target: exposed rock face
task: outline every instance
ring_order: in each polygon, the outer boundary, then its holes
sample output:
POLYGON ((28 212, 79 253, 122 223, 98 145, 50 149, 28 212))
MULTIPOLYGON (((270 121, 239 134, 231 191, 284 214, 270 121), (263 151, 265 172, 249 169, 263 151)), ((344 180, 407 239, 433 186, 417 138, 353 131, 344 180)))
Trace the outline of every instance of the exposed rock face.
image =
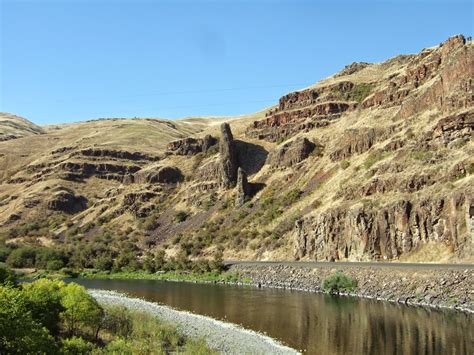
POLYGON ((65 188, 61 188, 53 194, 51 198, 48 202, 48 208, 52 210, 66 213, 71 214, 77 213, 87 208, 87 200, 82 196, 76 196, 72 190, 65 188))
POLYGON ((219 176, 220 186, 225 189, 233 188, 237 181, 237 177, 238 161, 232 133, 230 127, 228 123, 223 123, 220 127, 221 133, 221 137, 219 147, 219 151, 220 155, 219 160, 219 176))
POLYGON ((183 177, 181 171, 177 168, 173 166, 164 166, 156 169, 148 169, 140 171, 134 174, 130 182, 142 184, 146 183, 150 184, 157 183, 176 183, 182 181, 183 177))
POLYGON ((306 138, 300 138, 287 143, 275 151, 271 152, 267 158, 267 162, 270 166, 275 167, 290 167, 304 160, 313 152, 317 145, 306 138))
MULTIPOLYGON (((151 156, 147 154, 139 152, 134 152, 115 150, 111 149, 95 148, 88 148, 80 151, 72 155, 80 155, 88 157, 93 157, 112 158, 130 160, 137 161, 141 160, 150 161, 156 161, 160 159, 159 157, 155 156, 151 156)), ((67 147, 65 147, 52 153, 52 154, 67 151, 67 147)))
POLYGON ((140 170, 140 166, 115 163, 101 163, 77 162, 68 161, 59 165, 59 169, 67 173, 72 173, 75 180, 95 176, 102 179, 122 181, 126 175, 132 174, 140 170))
POLYGON ((178 155, 195 155, 202 152, 206 153, 209 149, 211 147, 217 143, 217 139, 208 134, 203 138, 194 138, 190 137, 168 143, 167 150, 172 153, 178 155))
POLYGON ((328 210, 314 217, 296 221, 295 229, 295 257, 300 258, 307 256, 311 259, 320 260, 335 260, 349 258, 358 260, 375 259, 393 259, 404 253, 407 253, 430 241, 442 241, 451 245, 461 253, 469 253, 472 242, 466 230, 467 221, 471 221, 473 210, 472 191, 455 193, 449 196, 441 196, 424 199, 418 202, 403 199, 383 207, 368 206, 348 208, 341 207, 328 210), (460 245, 465 250, 460 250, 460 245))
POLYGON ((236 207, 240 207, 245 203, 246 199, 250 194, 250 185, 249 185, 246 173, 243 169, 239 167, 238 170, 237 182, 236 187, 236 194, 235 205, 236 207))
POLYGON ((364 62, 354 62, 350 64, 345 66, 345 67, 342 71, 335 75, 335 77, 337 77, 349 75, 353 74, 365 68, 370 65, 370 63, 364 62))
POLYGON ((442 144, 447 145, 451 142, 457 139, 467 140, 471 139, 471 135, 474 130, 474 111, 468 111, 470 112, 465 112, 458 115, 450 116, 444 118, 439 121, 432 133, 432 139, 439 140, 442 144))
POLYGON ((335 151, 330 154, 330 157, 332 161, 345 159, 355 154, 359 154, 369 150, 375 143, 377 134, 375 128, 364 128, 362 129, 353 129, 347 130, 337 145, 339 148, 335 151))

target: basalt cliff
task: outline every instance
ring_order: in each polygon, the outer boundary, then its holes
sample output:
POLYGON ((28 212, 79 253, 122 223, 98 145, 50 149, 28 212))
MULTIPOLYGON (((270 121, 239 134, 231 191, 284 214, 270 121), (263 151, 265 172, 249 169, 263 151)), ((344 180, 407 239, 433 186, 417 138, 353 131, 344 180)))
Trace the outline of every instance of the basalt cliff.
POLYGON ((158 119, 105 119, 44 128, 27 124, 28 136, 10 132, 17 123, 5 116, 9 132, 0 136, 0 236, 6 243, 57 246, 75 254, 84 267, 90 267, 93 260, 103 255, 117 255, 117 251, 125 248, 140 258, 161 248, 169 255, 184 253, 190 257, 211 257, 219 251, 224 252, 224 259, 299 260, 325 260, 474 261, 474 91, 474 54, 472 41, 459 35, 417 54, 397 56, 381 63, 353 63, 338 73, 312 86, 280 97, 278 104, 255 114, 229 118, 191 118, 173 121, 158 119))

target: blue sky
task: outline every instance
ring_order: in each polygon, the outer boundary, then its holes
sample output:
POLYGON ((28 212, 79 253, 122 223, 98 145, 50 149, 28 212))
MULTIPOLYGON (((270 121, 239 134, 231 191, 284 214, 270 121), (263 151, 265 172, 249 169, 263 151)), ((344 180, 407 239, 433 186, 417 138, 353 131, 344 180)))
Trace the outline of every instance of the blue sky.
POLYGON ((401 53, 412 53, 441 42, 455 34, 473 35, 473 6, 471 1, 263 1, 156 1, 86 0, 24 1, 0 0, 0 110, 19 114, 38 124, 48 124, 104 117, 158 117, 175 118, 194 115, 233 115, 254 112, 275 103, 281 95, 316 82, 354 61, 378 62, 401 53))

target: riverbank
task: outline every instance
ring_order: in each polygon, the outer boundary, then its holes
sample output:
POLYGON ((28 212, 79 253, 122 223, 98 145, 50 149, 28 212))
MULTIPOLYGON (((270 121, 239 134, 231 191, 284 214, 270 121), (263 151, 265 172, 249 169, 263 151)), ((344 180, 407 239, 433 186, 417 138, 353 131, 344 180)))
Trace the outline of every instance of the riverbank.
POLYGON ((94 290, 89 290, 89 293, 102 305, 106 306, 117 305, 121 305, 133 310, 146 312, 172 324, 176 324, 179 328, 186 336, 206 339, 208 346, 223 353, 230 354, 255 353, 290 354, 297 354, 298 352, 281 344, 272 338, 230 323, 226 323, 212 318, 176 310, 170 307, 146 301, 136 298, 132 298, 112 291, 94 290))
POLYGON ((300 290, 312 292, 322 292, 321 286, 324 279, 336 272, 340 271, 357 281, 358 286, 355 292, 351 293, 352 296, 395 302, 411 305, 449 308, 467 312, 474 313, 474 273, 473 269, 459 270, 433 270, 410 268, 376 268, 368 266, 354 267, 340 267, 336 265, 332 267, 301 267, 277 264, 273 265, 237 265, 230 265, 229 271, 237 273, 244 278, 252 280, 252 285, 259 287, 271 287, 300 290))

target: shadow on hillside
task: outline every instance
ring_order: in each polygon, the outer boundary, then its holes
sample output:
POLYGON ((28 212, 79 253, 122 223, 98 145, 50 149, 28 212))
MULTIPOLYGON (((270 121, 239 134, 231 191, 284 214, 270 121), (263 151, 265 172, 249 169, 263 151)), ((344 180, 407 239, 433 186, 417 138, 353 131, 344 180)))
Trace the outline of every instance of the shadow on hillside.
POLYGON ((263 148, 262 146, 254 144, 239 140, 234 141, 238 156, 239 164, 245 171, 248 175, 252 175, 258 172, 264 165, 268 155, 268 151, 263 148))

